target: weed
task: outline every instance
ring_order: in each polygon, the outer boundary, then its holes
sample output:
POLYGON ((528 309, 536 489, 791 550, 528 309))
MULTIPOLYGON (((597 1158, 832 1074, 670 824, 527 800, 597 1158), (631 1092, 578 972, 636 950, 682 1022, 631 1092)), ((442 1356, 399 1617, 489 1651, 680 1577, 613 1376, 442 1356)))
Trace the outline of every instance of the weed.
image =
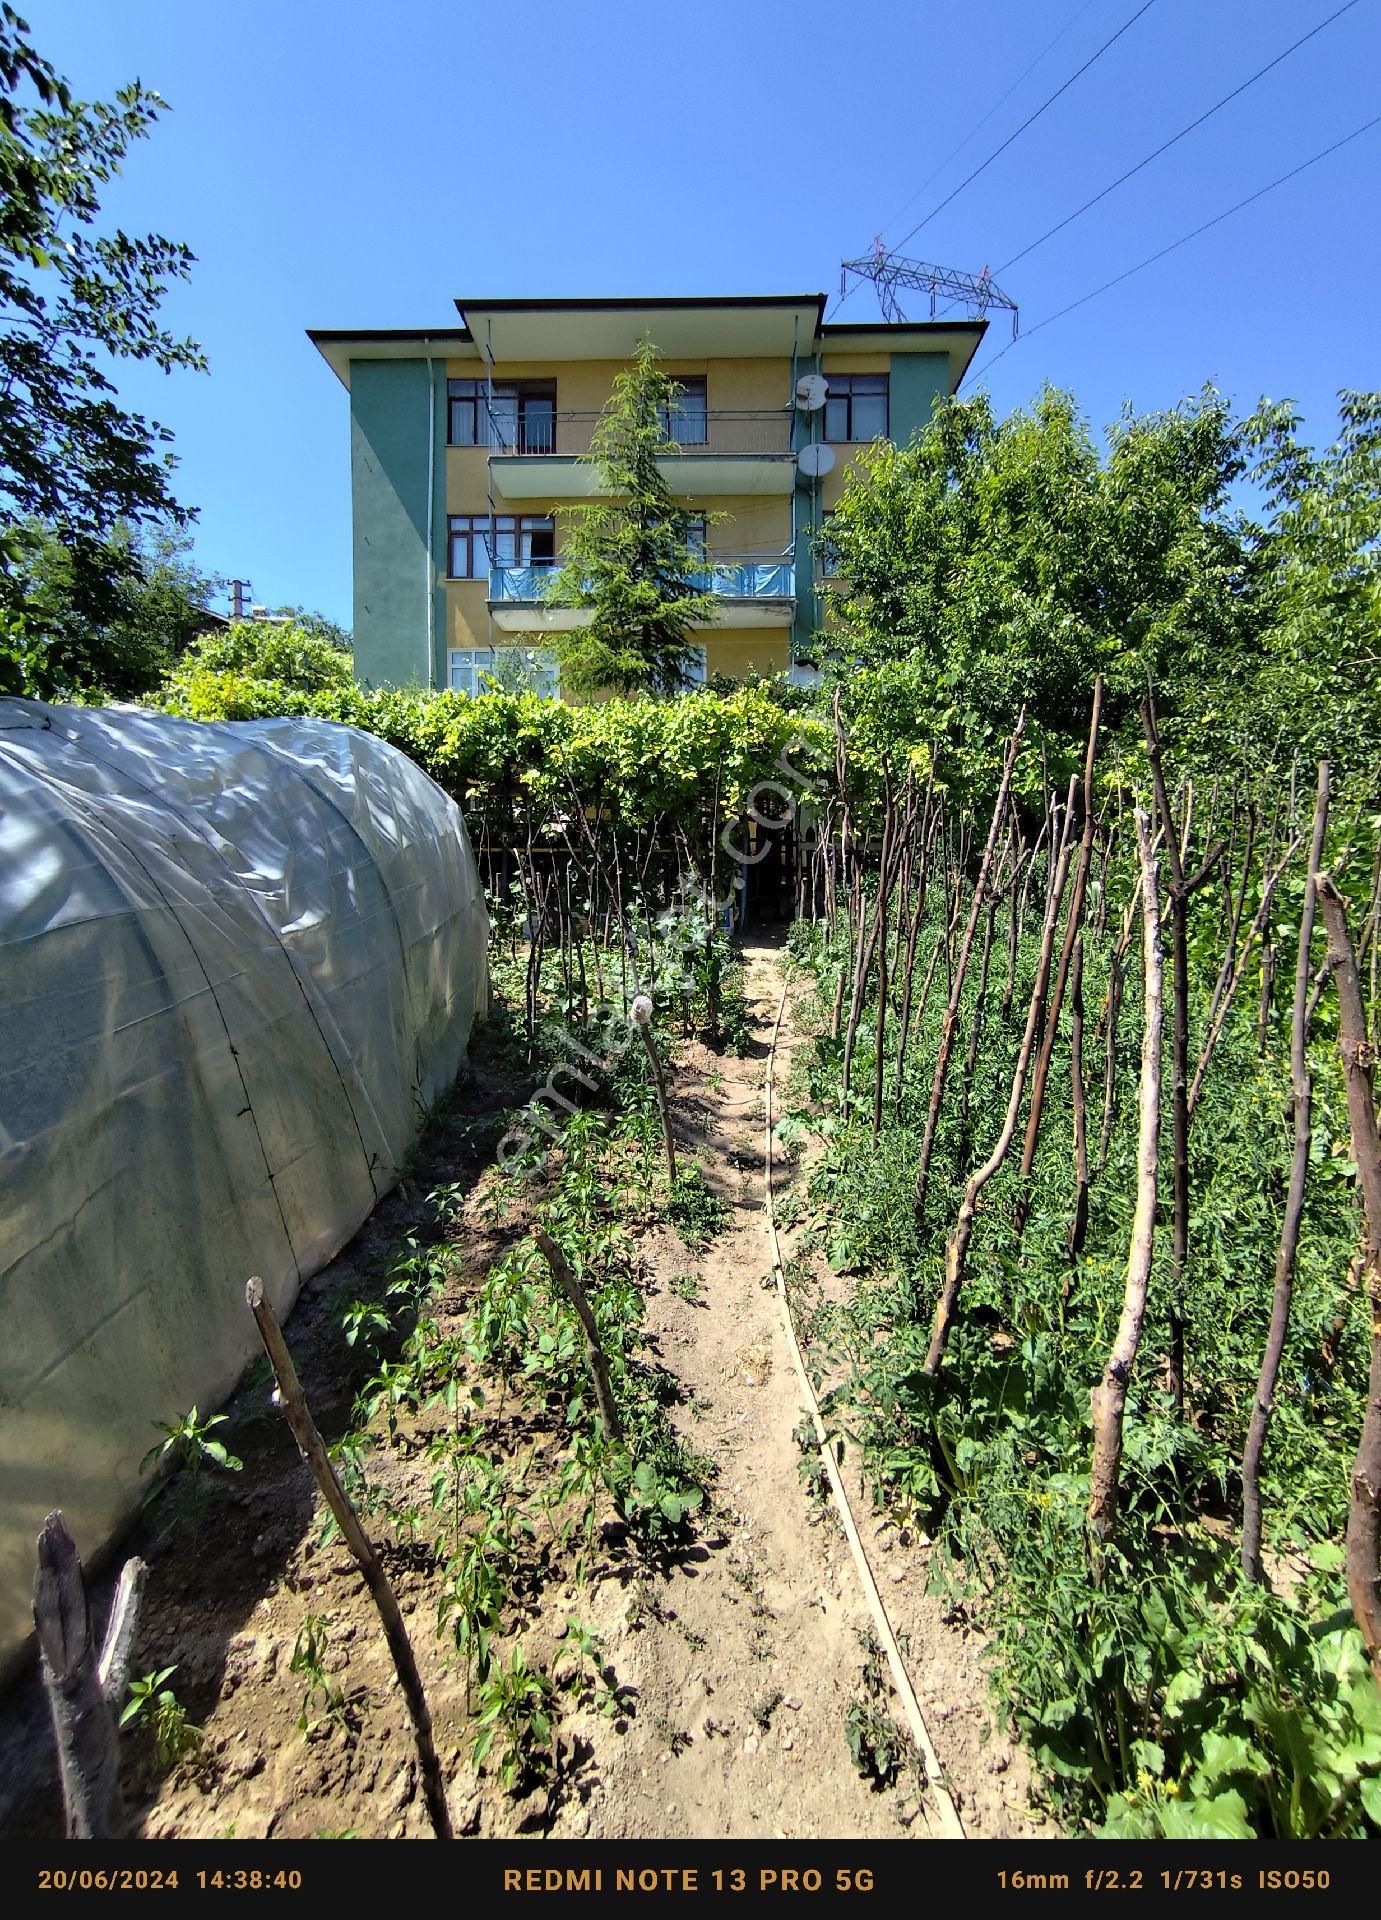
POLYGON ((770 1728, 773 1714, 785 1697, 780 1687, 769 1687, 750 1704, 750 1715, 761 1733, 767 1733, 770 1728))
POLYGON ((885 1790, 897 1781, 908 1753, 909 1744, 885 1708, 867 1698, 856 1698, 850 1702, 844 1717, 845 1734, 855 1769, 877 1791, 885 1790))
POLYGON ((689 1733, 675 1724, 665 1713, 659 1712, 653 1715, 651 1724, 655 1733, 673 1756, 677 1756, 691 1746, 691 1737, 689 1733))
POLYGON ((682 1166, 671 1189, 667 1213, 685 1245, 693 1252, 700 1251, 726 1227, 730 1211, 725 1201, 707 1184, 701 1167, 692 1164, 682 1166))
POLYGON ((668 1282, 669 1292, 691 1305, 702 1305, 703 1278, 698 1274, 686 1272, 673 1275, 668 1282))

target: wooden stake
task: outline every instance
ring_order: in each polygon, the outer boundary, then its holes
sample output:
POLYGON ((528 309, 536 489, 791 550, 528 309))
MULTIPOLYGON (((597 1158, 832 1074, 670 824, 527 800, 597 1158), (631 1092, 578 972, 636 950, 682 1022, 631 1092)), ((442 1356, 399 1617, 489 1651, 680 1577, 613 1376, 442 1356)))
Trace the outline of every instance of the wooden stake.
POLYGON ((48 1514, 39 1538, 33 1609, 41 1660, 41 1671, 52 1717, 69 1840, 119 1838, 123 1824, 123 1803, 120 1789, 118 1716, 125 1689, 145 1571, 144 1562, 132 1558, 122 1569, 100 1654, 96 1652, 81 1560, 60 1510, 48 1514))
POLYGON ((1310 861, 1300 922, 1291 1036, 1291 1067, 1293 1142, 1291 1169, 1275 1269, 1271 1316, 1243 1456, 1243 1519, 1241 1560, 1245 1576, 1265 1585, 1262 1557, 1263 1524, 1259 1470, 1272 1412, 1274 1393, 1289 1325, 1296 1259, 1312 1140, 1312 1083, 1306 1051, 1312 939, 1316 898, 1315 874, 1321 864, 1329 807, 1329 769, 1326 762, 1319 767, 1310 861))
MULTIPOLYGON (((1031 1096, 1021 1162, 1021 1187, 1015 1211, 1014 1231, 1020 1239, 1030 1211, 1030 1186, 1042 1118, 1045 1092, 1076 940, 1080 933, 1096 823, 1093 781, 1103 694, 1102 676, 1096 677, 1083 777, 1083 823, 1078 860, 1067 921, 1047 1017, 1031 1082, 1031 1096)), ((1069 833, 1069 814, 1064 832, 1069 833)))
POLYGON ((1204 1044, 1187 1097, 1188 1114, 1191 1122, 1200 1097, 1205 1077, 1225 1021, 1243 977, 1254 942, 1262 933, 1269 919, 1275 890, 1299 843, 1297 838, 1291 840, 1281 863, 1264 876, 1262 900, 1246 934, 1240 954, 1226 989, 1213 1014, 1204 1044))
POLYGON ((969 1178, 954 1227, 946 1244, 944 1284, 936 1310, 924 1371, 933 1376, 942 1362, 965 1276, 967 1254, 982 1190, 1004 1162, 1014 1136, 1032 1054, 1044 1013, 1060 907, 1067 879, 1071 848, 1068 820, 1047 899, 1040 954, 1023 1037, 1012 1079, 1004 1124, 996 1144, 987 1161, 969 1178))
POLYGON ((987 891, 995 847, 1003 829, 1015 763, 1026 720, 1024 707, 1008 746, 1001 782, 993 811, 983 857, 953 975, 947 1007, 944 1015, 912 1202, 918 1218, 923 1213, 939 1112, 950 1062, 967 964, 987 891))
POLYGON ((1371 1343, 1368 1389, 1362 1428, 1352 1470, 1346 1540, 1346 1576, 1352 1608, 1369 1655, 1376 1682, 1381 1687, 1381 1139, 1378 1135, 1373 1078, 1377 1050, 1368 1035, 1359 973, 1349 931, 1347 903, 1328 874, 1315 875, 1318 898, 1325 919, 1339 1000, 1339 1050, 1343 1063, 1355 1161, 1362 1204, 1364 1272, 1371 1317, 1371 1343))
POLYGON ((662 1064, 651 1031, 653 1004, 649 995, 641 994, 634 999, 630 1011, 631 1020, 637 1030, 649 1060, 657 1095, 670 1185, 674 1185, 677 1175, 675 1145, 670 1116, 668 1093, 662 1064))
MULTIPOLYGON (((1077 1261, 1083 1247, 1088 1223, 1089 1168, 1087 1126, 1087 1099, 1083 1059, 1085 1012, 1082 988, 1083 932, 1076 939, 1070 973, 1070 993, 1072 1014, 1070 1063, 1073 1116, 1076 1198, 1066 1245, 1070 1262, 1077 1261)), ((1066 1305, 1071 1292, 1067 1282, 1064 1293, 1066 1305)))
POLYGON ((1189 1137, 1191 1120, 1188 1081, 1188 908, 1191 897, 1215 872, 1223 851, 1221 844, 1212 850, 1198 874, 1187 879, 1180 846, 1188 844, 1188 816, 1183 841, 1176 831, 1167 792, 1152 696, 1149 689, 1139 708, 1172 878, 1168 896, 1172 948, 1173 1016, 1171 1062, 1173 1148, 1172 1171, 1172 1269, 1169 1309, 1170 1340, 1167 1358, 1167 1383, 1178 1416, 1184 1413, 1185 1331, 1184 1293, 1189 1256, 1189 1137))
POLYGON ((1101 1576, 1102 1552, 1114 1535, 1119 1501, 1123 1419, 1130 1376, 1137 1356, 1153 1257, 1158 1176, 1163 1012, 1163 961, 1156 861, 1148 815, 1138 806, 1135 815, 1141 873, 1145 1013, 1139 1095, 1138 1182, 1122 1309, 1114 1344, 1101 1380, 1090 1397, 1094 1431, 1087 1524, 1092 1546, 1091 1562, 1095 1583, 1101 1576))
POLYGON ((264 1292, 262 1280, 255 1275, 246 1285, 246 1301, 254 1317, 279 1389, 277 1397, 302 1456, 323 1495, 374 1600, 411 1719, 426 1802, 434 1833, 440 1840, 454 1837, 428 1705, 404 1621, 388 1577, 344 1490, 310 1412, 278 1319, 264 1292))
POLYGON ((577 1280, 563 1251, 548 1231, 539 1226, 534 1229, 534 1237, 556 1283, 571 1304, 582 1327, 596 1402, 607 1438, 617 1441, 622 1439, 622 1428, 617 1413, 606 1360, 595 1319, 587 1296, 577 1280))

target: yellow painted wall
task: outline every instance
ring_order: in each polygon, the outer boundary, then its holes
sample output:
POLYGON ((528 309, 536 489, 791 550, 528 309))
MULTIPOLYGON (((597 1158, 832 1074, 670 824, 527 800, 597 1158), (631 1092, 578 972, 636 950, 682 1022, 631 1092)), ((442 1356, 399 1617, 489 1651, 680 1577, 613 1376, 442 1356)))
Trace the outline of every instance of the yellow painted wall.
POLYGON ((686 496, 693 510, 711 515, 722 512, 725 517, 708 528, 707 544, 712 554, 780 554, 789 547, 792 537, 791 500, 789 496, 686 496))
POLYGON ((715 629, 698 636, 706 645, 707 673, 743 678, 750 673, 764 674, 785 672, 790 665, 789 628, 752 630, 715 629))
POLYGON ((449 648, 465 648, 491 645, 490 626, 487 605, 488 586, 485 579, 446 583, 445 645, 449 648))

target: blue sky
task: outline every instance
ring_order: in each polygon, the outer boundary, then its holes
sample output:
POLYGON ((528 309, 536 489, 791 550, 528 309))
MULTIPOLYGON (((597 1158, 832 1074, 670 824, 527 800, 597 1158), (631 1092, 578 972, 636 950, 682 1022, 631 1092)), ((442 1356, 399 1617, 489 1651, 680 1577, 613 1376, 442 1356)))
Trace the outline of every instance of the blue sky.
MULTIPOLYGON (((894 245, 1129 18, 1142 0, 1000 0, 965 8, 884 0, 706 0, 686 11, 635 0, 542 0, 486 8, 434 0, 239 0, 227 7, 168 0, 19 0, 39 47, 88 99, 137 76, 173 106, 106 198, 110 219, 187 241, 199 262, 166 311, 208 351, 210 376, 122 371, 123 394, 175 431, 181 499, 200 510, 196 554, 211 572, 250 577, 258 600, 307 605, 349 623, 350 575, 347 397, 304 337, 305 327, 454 325, 453 297, 838 291, 840 259, 867 251, 879 230, 894 245), (957 156, 940 166, 1015 82, 1020 82, 957 156)), ((1209 380, 1245 406, 1262 394, 1296 399, 1316 440, 1331 438, 1336 389, 1378 385, 1380 127, 1200 239, 1018 345, 993 365, 988 384, 1001 410, 1028 400, 1046 380, 1070 387, 1100 427, 1129 400, 1141 409, 1168 406, 1209 380)), ((969 270, 999 266, 1331 12, 1341 0, 1156 0, 1105 56, 908 243, 906 252, 969 270)), ((1146 171, 1001 277, 1027 329, 1372 118, 1381 52, 1381 0, 1365 0, 1146 171)), ((878 318, 871 288, 854 292, 842 317, 878 318)), ((1007 337, 999 315, 979 366, 1007 337)))

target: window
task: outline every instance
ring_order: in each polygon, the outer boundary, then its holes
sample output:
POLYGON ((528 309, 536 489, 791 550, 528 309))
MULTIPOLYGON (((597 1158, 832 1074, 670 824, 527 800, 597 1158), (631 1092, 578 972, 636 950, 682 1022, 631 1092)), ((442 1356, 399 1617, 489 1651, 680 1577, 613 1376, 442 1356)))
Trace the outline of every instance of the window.
POLYGON ((827 580, 837 578, 839 571, 839 554, 837 545, 832 537, 831 522, 834 516, 835 509, 825 509, 823 515, 821 529, 818 537, 817 554, 820 577, 827 580))
POLYGON ((486 543, 489 529, 489 515, 454 515, 448 517, 448 576, 454 579, 471 579, 485 577, 489 569, 486 543))
POLYGON ((448 444, 473 446, 487 444, 483 434, 487 419, 486 403, 487 383, 481 380, 448 380, 448 444))
POLYGON ((689 657, 685 663, 686 687, 704 686, 707 678, 707 649, 703 643, 691 647, 689 657))
POLYGON ((559 699, 559 668, 555 657, 543 650, 514 646, 494 649, 487 648, 449 649, 448 654, 448 685, 450 690, 475 696, 486 691, 486 683, 492 681, 505 691, 534 693, 543 698, 559 699))
POLYGON ((486 648, 470 649, 449 649, 448 654, 448 687, 452 691, 474 695, 480 691, 479 681, 481 673, 487 670, 491 651, 486 648))
POLYGON ((678 445, 705 445, 708 440, 707 377, 699 375, 671 376, 682 390, 673 402, 660 413, 663 432, 678 445))
POLYGON ((560 695, 559 665, 554 655, 542 649, 515 645, 502 645, 495 648, 488 664, 483 670, 484 676, 505 692, 534 694, 543 699, 558 699, 560 695))
POLYGON ((448 380, 448 441, 450 445, 495 447, 518 453, 552 453, 555 447, 556 385, 555 381, 494 382, 478 379, 448 380))
POLYGON ((685 543, 690 552, 703 560, 707 558, 706 532, 706 517, 702 514, 688 515, 685 531, 685 543))
POLYGON ((825 409, 825 439, 829 442, 868 442, 888 434, 888 376, 884 374, 860 374, 844 375, 826 373, 828 392, 825 409))
POLYGON ((454 515, 448 517, 448 574, 451 579, 485 579, 492 567, 536 567, 553 565, 555 558, 555 522, 547 515, 454 515))

